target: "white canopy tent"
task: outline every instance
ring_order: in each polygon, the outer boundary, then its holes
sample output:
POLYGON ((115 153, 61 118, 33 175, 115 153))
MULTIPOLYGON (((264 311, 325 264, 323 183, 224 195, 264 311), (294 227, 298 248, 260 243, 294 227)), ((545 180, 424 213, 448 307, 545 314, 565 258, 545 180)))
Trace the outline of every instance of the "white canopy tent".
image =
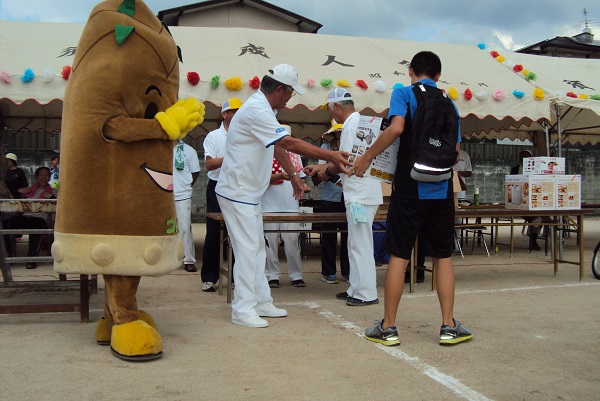
MULTIPOLYGON (((508 52, 500 54, 506 59, 501 64, 518 76, 525 80, 525 74, 514 71, 514 66, 518 65, 535 74, 535 80, 529 80, 532 84, 539 88, 543 89, 550 103, 550 119, 548 127, 551 142, 565 143, 597 144, 600 140, 600 60, 594 59, 581 59, 549 57, 508 52)), ((527 136, 528 132, 543 131, 545 127, 539 123, 529 126, 522 126, 508 136, 527 136)))
MULTIPOLYGON (((414 54, 422 50, 431 50, 440 56, 443 66, 439 87, 458 95, 455 102, 462 117, 462 130, 465 135, 479 135, 493 132, 498 138, 513 138, 526 131, 527 127, 537 127, 537 122, 552 119, 550 99, 535 100, 533 96, 534 87, 475 46, 415 42, 234 28, 171 27, 171 31, 182 52, 183 62, 180 66, 180 97, 195 97, 203 100, 206 106, 205 122, 190 134, 196 138, 217 127, 221 104, 230 97, 248 98, 254 91, 247 82, 256 76, 261 79, 268 69, 279 63, 287 63, 296 67, 307 94, 293 97, 286 108, 277 115, 281 122, 290 124, 296 136, 317 139, 329 126, 329 113, 319 109, 331 87, 342 85, 341 79, 349 84, 358 110, 367 115, 386 115, 393 85, 397 83, 408 85, 407 65, 414 54), (240 77, 243 85, 240 91, 229 89, 224 82, 235 76, 240 77), (189 83, 186 77, 189 72, 199 73, 200 81, 196 86, 189 83), (211 78, 220 76, 218 88, 211 87, 211 78), (463 95, 467 87, 474 93, 470 101, 463 95), (495 100, 491 94, 500 90, 505 98, 495 100), (369 86, 365 89, 355 86, 357 80, 362 80, 369 86), (330 85, 322 86, 321 80, 332 80, 330 85), (513 91, 523 92, 522 98, 513 95, 513 91), (378 85, 386 87, 383 91, 375 89, 378 85)), ((67 82, 61 75, 62 68, 71 64, 83 25, 76 24, 0 21, 0 125, 15 129, 42 130, 49 132, 60 130, 63 94, 67 82), (32 69, 36 77, 27 84, 20 79, 26 69, 32 69)))

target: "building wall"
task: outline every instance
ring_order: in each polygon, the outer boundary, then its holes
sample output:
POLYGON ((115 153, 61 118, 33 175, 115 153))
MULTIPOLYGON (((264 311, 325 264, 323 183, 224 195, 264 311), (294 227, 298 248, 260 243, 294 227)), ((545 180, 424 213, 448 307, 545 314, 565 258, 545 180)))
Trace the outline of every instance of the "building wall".
POLYGON ((247 28, 294 32, 298 32, 298 28, 295 24, 251 7, 242 7, 232 5, 228 6, 217 7, 200 12, 184 14, 179 18, 179 26, 225 27, 247 28))

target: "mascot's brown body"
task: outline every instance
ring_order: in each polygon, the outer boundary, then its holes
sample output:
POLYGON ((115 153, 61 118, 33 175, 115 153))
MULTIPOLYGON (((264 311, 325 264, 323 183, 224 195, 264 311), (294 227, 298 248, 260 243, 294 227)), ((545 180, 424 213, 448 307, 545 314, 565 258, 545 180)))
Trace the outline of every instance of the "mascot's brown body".
POLYGON ((97 327, 96 336, 99 344, 109 344, 116 356, 129 360, 144 360, 158 358, 162 353, 162 341, 152 317, 137 308, 135 296, 141 275, 156 276, 168 273, 182 265, 183 247, 177 233, 176 216, 172 188, 172 151, 175 139, 180 139, 202 120, 203 106, 195 99, 177 102, 179 85, 178 49, 169 32, 141 0, 107 0, 97 5, 91 13, 80 39, 66 91, 63 110, 61 156, 61 182, 52 252, 55 270, 60 273, 102 274, 105 282, 105 312, 97 327))

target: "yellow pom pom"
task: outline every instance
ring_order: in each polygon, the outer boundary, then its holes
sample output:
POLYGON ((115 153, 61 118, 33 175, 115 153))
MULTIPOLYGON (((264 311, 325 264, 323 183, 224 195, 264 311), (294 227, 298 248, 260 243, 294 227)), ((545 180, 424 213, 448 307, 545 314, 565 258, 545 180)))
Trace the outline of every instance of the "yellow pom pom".
POLYGON ((589 96, 586 94, 581 94, 579 97, 579 98, 584 99, 589 99, 589 96))
POLYGON ((225 81, 225 85, 229 90, 233 90, 237 91, 241 90, 243 86, 243 82, 239 76, 235 76, 225 81))
POLYGON ((539 100, 540 100, 544 99, 545 95, 544 91, 540 88, 536 88, 533 93, 534 99, 539 100))
POLYGON ((496 60, 497 61, 501 63, 502 63, 507 59, 503 56, 499 55, 499 56, 495 58, 496 60))
POLYGON ((527 75, 529 74, 530 70, 526 69, 523 69, 521 72, 522 74, 526 76, 527 75))
POLYGON ((459 95, 457 89, 454 87, 450 87, 448 93, 449 97, 453 100, 455 100, 457 99, 459 95))
POLYGON ((349 87, 350 85, 350 83, 346 80, 340 80, 336 82, 336 85, 339 87, 349 87))

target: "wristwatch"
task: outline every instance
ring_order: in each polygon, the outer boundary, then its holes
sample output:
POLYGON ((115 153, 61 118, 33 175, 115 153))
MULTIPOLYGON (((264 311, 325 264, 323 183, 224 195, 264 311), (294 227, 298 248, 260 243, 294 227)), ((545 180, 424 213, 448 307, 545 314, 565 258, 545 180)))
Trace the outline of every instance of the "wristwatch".
POLYGON ((331 171, 330 173, 330 169, 328 166, 325 171, 325 173, 327 177, 331 177, 332 175, 331 171))

